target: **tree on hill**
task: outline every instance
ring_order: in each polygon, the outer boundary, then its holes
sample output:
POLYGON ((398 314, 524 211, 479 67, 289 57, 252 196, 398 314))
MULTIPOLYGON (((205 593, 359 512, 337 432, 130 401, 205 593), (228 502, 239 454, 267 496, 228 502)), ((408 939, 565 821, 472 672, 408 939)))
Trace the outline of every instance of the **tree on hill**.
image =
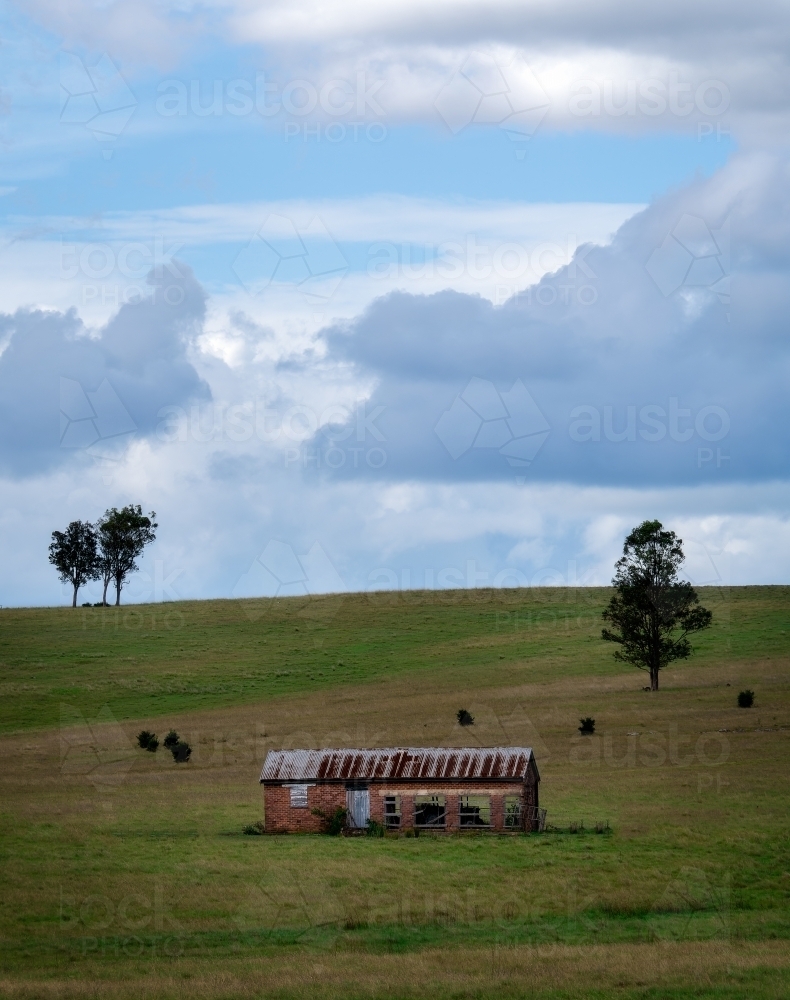
POLYGON ((603 627, 602 639, 620 644, 614 655, 616 659, 627 662, 650 673, 651 690, 658 691, 660 670, 674 660, 687 658, 693 652, 688 636, 710 626, 713 614, 700 605, 697 595, 691 584, 678 578, 678 571, 684 560, 682 542, 673 531, 665 531, 660 521, 644 521, 625 538, 623 555, 616 564, 612 583, 616 590, 602 616, 613 628, 603 627))
POLYGON ((158 526, 154 519, 155 512, 144 515, 140 505, 126 505, 119 510, 115 508, 108 509, 97 524, 100 550, 100 571, 104 586, 103 603, 107 604, 106 594, 110 581, 114 581, 116 592, 115 606, 120 605, 120 595, 122 587, 130 575, 138 569, 136 561, 143 551, 146 545, 155 540, 155 530, 158 526))
POLYGON ((76 607, 79 588, 99 576, 99 557, 97 549, 97 532, 91 523, 77 520, 70 523, 65 531, 53 531, 49 551, 49 560, 57 569, 62 582, 71 584, 73 588, 73 598, 72 607, 76 607))

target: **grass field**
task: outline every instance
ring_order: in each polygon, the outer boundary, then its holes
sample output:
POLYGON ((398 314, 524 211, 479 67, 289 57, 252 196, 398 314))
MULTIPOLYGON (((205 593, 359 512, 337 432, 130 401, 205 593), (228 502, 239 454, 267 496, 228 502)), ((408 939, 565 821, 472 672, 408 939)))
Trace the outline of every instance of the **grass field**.
POLYGON ((115 609, 0 610, 3 892, 0 898, 0 995, 18 997, 524 997, 780 997, 790 995, 790 837, 788 831, 790 728, 790 587, 701 590, 716 619, 691 660, 664 672, 659 693, 645 692, 646 675, 616 663, 598 634, 607 590, 530 590, 361 595, 298 600, 195 602, 115 609), (542 835, 395 838, 253 837, 240 831, 263 815, 257 776, 267 747, 463 743, 533 745, 542 776, 541 802, 554 829, 542 835), (145 726, 161 735, 174 726, 195 748, 188 765, 137 749, 134 737, 145 726), (738 709, 736 693, 747 686, 757 693, 753 709, 738 709), (596 718, 596 736, 580 737, 575 729, 586 714, 596 718), (461 730, 454 715, 463 706, 475 716, 475 726, 461 730))

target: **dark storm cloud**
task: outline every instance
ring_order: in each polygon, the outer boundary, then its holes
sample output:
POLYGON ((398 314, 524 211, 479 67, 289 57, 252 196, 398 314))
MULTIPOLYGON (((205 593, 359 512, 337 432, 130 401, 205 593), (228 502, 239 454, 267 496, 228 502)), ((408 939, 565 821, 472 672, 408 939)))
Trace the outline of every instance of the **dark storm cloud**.
POLYGON ((188 346, 200 330, 205 312, 205 294, 187 266, 179 264, 180 274, 166 289, 152 284, 149 296, 136 303, 123 305, 95 338, 90 337, 73 309, 66 313, 24 309, 10 315, 0 315, 0 342, 7 345, 0 358, 0 463, 7 474, 34 474, 67 460, 83 449, 100 457, 127 443, 134 436, 154 433, 160 408, 211 395, 188 359, 188 346))
MULTIPOLYGON (((786 162, 751 158, 737 161, 711 179, 699 179, 625 223, 609 247, 581 247, 572 263, 500 307, 478 297, 446 291, 429 297, 397 293, 376 301, 358 320, 327 332, 330 354, 379 379, 368 409, 384 408, 376 423, 385 440, 376 443, 387 458, 353 468, 334 453, 335 474, 373 474, 390 478, 497 479, 506 477, 639 486, 785 478, 790 464, 789 350, 787 320, 790 310, 790 189, 786 162)), ((323 434, 315 443, 325 451, 332 446, 323 434)))

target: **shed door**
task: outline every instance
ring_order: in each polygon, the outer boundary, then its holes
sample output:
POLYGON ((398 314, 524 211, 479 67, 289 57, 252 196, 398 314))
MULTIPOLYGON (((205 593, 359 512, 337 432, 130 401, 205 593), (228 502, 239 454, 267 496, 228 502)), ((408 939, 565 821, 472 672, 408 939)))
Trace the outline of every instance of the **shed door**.
POLYGON ((370 814, 369 790, 352 789, 346 791, 348 818, 348 824, 351 828, 366 829, 370 814))

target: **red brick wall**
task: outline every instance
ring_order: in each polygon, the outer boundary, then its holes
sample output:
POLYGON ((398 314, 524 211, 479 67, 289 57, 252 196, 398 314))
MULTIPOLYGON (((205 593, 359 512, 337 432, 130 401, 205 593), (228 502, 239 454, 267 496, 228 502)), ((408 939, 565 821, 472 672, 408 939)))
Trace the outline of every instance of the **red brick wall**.
MULTIPOLYGON (((445 796, 446 831, 459 830, 459 799, 462 794, 487 794, 491 796, 491 828, 497 830, 504 829, 504 795, 521 795, 522 809, 527 815, 537 803, 537 783, 492 784, 482 781, 478 783, 437 783, 435 787, 430 784, 401 784, 388 786, 373 783, 369 786, 371 819, 384 824, 384 796, 398 794, 401 798, 401 830, 413 828, 415 815, 414 799, 417 794, 441 794, 445 796)), ((312 815, 312 810, 317 808, 328 814, 346 806, 346 787, 342 782, 335 784, 318 784, 308 787, 308 808, 292 808, 290 804, 290 789, 282 786, 264 786, 265 827, 267 832, 321 832, 322 818, 312 815)))
POLYGON ((275 833, 286 832, 320 832, 322 825, 322 818, 312 814, 312 809, 319 809, 328 814, 332 813, 337 807, 346 808, 346 796, 344 784, 315 785, 308 787, 308 808, 292 808, 290 804, 290 788, 280 786, 264 786, 265 827, 267 832, 275 833))

